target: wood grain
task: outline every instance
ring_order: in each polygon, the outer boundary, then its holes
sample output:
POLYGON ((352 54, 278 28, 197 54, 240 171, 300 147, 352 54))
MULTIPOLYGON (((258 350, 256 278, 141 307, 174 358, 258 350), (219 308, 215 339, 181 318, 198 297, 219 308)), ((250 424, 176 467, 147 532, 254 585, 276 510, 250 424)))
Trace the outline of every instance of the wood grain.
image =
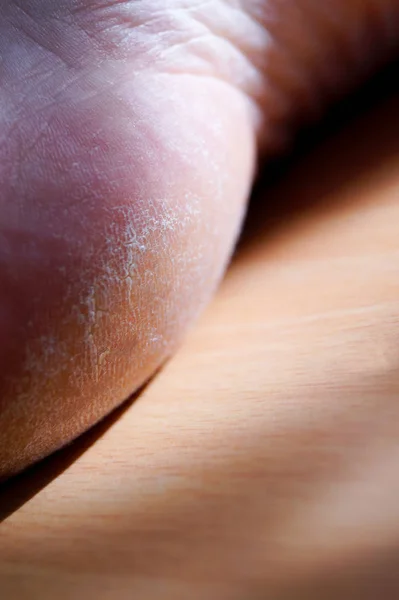
POLYGON ((215 301, 189 336, 179 353, 129 405, 68 449, 3 487, 0 493, 0 598, 17 600, 95 598, 102 600, 211 600, 396 598, 399 592, 399 132, 397 97, 360 119, 295 164, 281 182, 263 192, 255 208, 252 231, 242 245, 215 301))

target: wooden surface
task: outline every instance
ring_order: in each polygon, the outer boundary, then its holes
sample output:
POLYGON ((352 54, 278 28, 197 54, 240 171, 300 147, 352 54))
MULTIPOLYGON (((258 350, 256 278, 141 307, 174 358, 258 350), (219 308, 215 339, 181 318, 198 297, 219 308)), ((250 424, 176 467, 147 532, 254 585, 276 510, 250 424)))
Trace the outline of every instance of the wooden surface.
POLYGON ((253 219, 252 234, 246 238, 213 304, 190 334, 180 352, 133 401, 70 448, 1 488, 0 496, 0 598, 8 599, 68 600, 78 598, 160 600, 210 600, 399 598, 399 126, 395 122, 399 101, 394 99, 346 130, 294 166, 278 185, 263 194, 253 219))

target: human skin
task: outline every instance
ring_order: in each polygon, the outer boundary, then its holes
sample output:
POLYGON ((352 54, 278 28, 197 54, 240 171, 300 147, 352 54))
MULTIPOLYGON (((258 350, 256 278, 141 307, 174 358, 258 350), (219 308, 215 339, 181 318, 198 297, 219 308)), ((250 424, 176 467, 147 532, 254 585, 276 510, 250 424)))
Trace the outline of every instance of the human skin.
POLYGON ((188 327, 210 297, 224 271, 237 238, 258 163, 264 165, 268 156, 285 148, 300 122, 318 117, 327 104, 352 87, 395 52, 399 5, 395 0, 335 0, 325 4, 315 0, 222 2, 162 1, 4 0, 0 8, 0 335, 0 477, 7 477, 65 444, 113 409, 144 383, 176 348, 188 327))
POLYGON ((380 90, 370 104, 365 91, 353 117, 322 141, 320 133, 313 151, 302 151, 276 185, 258 186, 242 242, 219 293, 175 357, 134 400, 68 448, 0 488, 1 543, 0 548, 0 587, 3 597, 15 600, 82 598, 160 600, 389 600, 398 598, 399 481, 397 474, 399 451, 398 358, 398 252, 399 94, 387 98, 388 79, 379 76, 380 90))

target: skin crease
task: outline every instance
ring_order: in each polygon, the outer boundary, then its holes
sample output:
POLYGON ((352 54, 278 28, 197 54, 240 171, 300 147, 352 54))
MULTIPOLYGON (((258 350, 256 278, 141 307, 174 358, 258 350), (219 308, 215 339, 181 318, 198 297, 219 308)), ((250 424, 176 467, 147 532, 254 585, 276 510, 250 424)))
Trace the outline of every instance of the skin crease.
POLYGON ((71 440, 112 410, 147 380, 178 345, 187 328, 210 297, 222 275, 237 237, 256 168, 257 152, 265 156, 284 148, 299 123, 319 116, 325 106, 372 71, 393 52, 399 6, 392 0, 318 2, 314 0, 225 2, 163 2, 4 0, 0 8, 0 333, 0 476, 6 478, 71 440))

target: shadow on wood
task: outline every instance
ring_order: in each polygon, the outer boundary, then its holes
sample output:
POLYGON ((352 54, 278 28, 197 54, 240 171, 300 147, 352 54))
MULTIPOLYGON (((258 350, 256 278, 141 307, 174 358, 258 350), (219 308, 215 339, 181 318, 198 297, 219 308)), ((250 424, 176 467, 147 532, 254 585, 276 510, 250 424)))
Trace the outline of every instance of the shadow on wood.
POLYGON ((342 208, 330 203, 330 199, 349 181, 355 180, 384 162, 397 151, 399 135, 399 121, 397 117, 399 109, 399 63, 395 62, 374 77, 361 89, 332 108, 323 122, 306 129, 299 133, 289 154, 267 164, 255 186, 245 223, 235 256, 239 256, 255 245, 260 237, 274 234, 291 223, 312 213, 338 210, 342 208), (347 161, 343 161, 341 131, 344 137, 349 124, 358 130, 359 136, 350 145, 347 161), (372 148, 366 142, 365 129, 372 129, 372 148), (333 147, 337 149, 337 162, 325 159, 334 155, 333 147), (381 113, 389 111, 393 118, 381 118, 381 113), (313 169, 313 178, 308 177, 313 169), (327 141, 327 155, 324 150, 327 141), (320 147, 322 152, 317 154, 320 147))
POLYGON ((58 451, 14 477, 0 485, 0 523, 26 503, 63 472, 72 464, 112 427, 115 422, 128 410, 141 394, 148 384, 147 384, 137 392, 124 403, 92 428, 64 448, 58 451))

